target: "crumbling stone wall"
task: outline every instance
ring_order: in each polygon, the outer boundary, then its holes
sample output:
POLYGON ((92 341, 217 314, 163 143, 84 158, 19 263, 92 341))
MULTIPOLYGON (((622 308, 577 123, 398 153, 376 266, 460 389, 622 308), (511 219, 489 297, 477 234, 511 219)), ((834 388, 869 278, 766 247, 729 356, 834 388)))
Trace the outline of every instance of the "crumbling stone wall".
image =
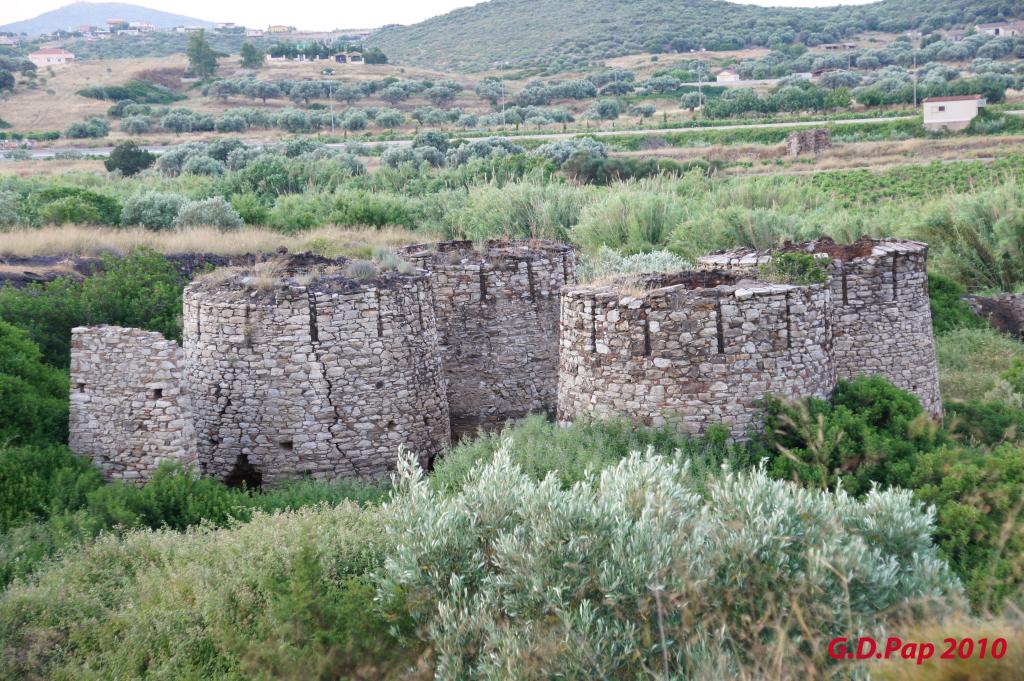
POLYGON ((184 293, 184 345, 189 382, 193 389, 199 460, 204 471, 227 482, 272 483, 304 476, 319 478, 378 477, 393 469, 401 446, 415 453, 425 466, 450 442, 449 419, 428 276, 383 274, 371 281, 358 282, 340 275, 284 272, 277 281, 263 282, 241 272, 221 281, 214 277, 189 284, 184 293))
POLYGON ((789 134, 787 140, 787 152, 789 156, 798 156, 805 153, 812 154, 817 154, 832 147, 832 139, 831 130, 827 128, 818 128, 814 129, 794 131, 789 134))
POLYGON ((559 290, 563 285, 575 282, 575 253, 570 245, 544 241, 490 241, 478 249, 472 241, 452 241, 431 246, 420 244, 403 250, 404 257, 432 273, 434 309, 436 313, 440 346, 448 386, 447 393, 454 437, 459 437, 500 427, 506 420, 534 413, 554 414, 557 400, 559 290))
POLYGON ((72 333, 72 356, 70 368, 70 387, 69 447, 76 453, 89 456, 108 480, 118 479, 139 483, 146 481, 163 460, 175 460, 186 466, 195 464, 197 456, 196 441, 191 416, 190 396, 182 372, 182 351, 176 342, 165 339, 160 333, 111 326, 73 328, 72 333))
MULTIPOLYGON (((940 418, 942 411, 927 282, 927 243, 895 239, 863 239, 847 246, 839 245, 828 238, 804 244, 788 245, 782 249, 820 254, 828 260, 829 284, 832 294, 832 320, 834 339, 834 360, 838 378, 846 379, 864 375, 883 375, 898 387, 916 394, 929 414, 940 418)), ((749 276, 771 260, 771 253, 739 249, 702 257, 698 263, 698 269, 731 271, 749 276)))
POLYGON ((674 425, 687 433, 700 434, 713 424, 722 424, 737 438, 760 426, 760 400, 768 393, 786 397, 829 396, 836 380, 831 354, 830 291, 826 285, 794 286, 743 280, 731 273, 707 271, 625 278, 605 286, 579 286, 562 291, 560 373, 558 391, 558 420, 565 422, 583 418, 628 417, 649 425, 674 425))
POLYGON ((973 295, 966 295, 963 299, 975 313, 987 320, 993 328, 1019 338, 1024 337, 1024 294, 1014 294, 1005 292, 992 297, 973 295))

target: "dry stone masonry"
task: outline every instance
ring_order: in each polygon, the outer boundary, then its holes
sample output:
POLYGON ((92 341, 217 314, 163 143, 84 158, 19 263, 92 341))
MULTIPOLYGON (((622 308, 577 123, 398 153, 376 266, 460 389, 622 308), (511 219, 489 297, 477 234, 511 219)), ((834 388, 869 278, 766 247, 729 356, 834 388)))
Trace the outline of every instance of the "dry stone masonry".
POLYGON ((760 400, 768 393, 784 397, 829 396, 837 379, 878 373, 919 396, 929 413, 942 415, 926 278, 927 245, 910 241, 865 239, 844 247, 825 239, 779 249, 814 254, 827 264, 828 282, 811 285, 774 284, 757 279, 774 254, 743 249, 702 257, 697 271, 623 277, 600 285, 575 286, 575 254, 571 246, 548 242, 455 242, 407 247, 403 256, 422 269, 356 274, 343 262, 309 256, 286 256, 253 267, 221 269, 190 284, 184 291, 183 348, 155 333, 114 327, 76 328, 72 340, 70 443, 74 451, 91 456, 107 477, 143 483, 163 460, 176 460, 229 483, 270 484, 296 478, 380 477, 393 469, 402 446, 428 465, 452 439, 532 413, 555 414, 560 421, 619 416, 699 434, 718 423, 740 438, 760 426, 760 400))
MULTIPOLYGON (((893 239, 870 240, 865 238, 853 244, 839 245, 828 239, 797 245, 788 245, 779 250, 808 252, 827 259, 832 300, 833 353, 837 376, 841 379, 878 374, 886 377, 896 386, 916 394, 927 411, 934 416, 941 417, 941 403, 929 300, 926 268, 928 247, 925 243, 893 239)), ((701 257, 699 269, 732 271, 744 275, 751 275, 771 260, 771 253, 740 249, 701 257)))
POLYGON ((70 406, 69 445, 73 451, 90 455, 108 480, 115 479, 141 482, 149 478, 163 460, 173 460, 187 466, 197 461, 196 439, 191 416, 190 396, 182 377, 183 354, 177 343, 166 339, 159 333, 111 326, 95 327, 78 327, 72 330, 72 356, 70 368, 70 406))
POLYGON ((544 241, 493 241, 478 245, 468 241, 452 241, 430 246, 423 244, 406 248, 403 255, 417 265, 432 272, 434 305, 447 384, 453 436, 460 437, 500 427, 505 421, 534 413, 554 414, 556 405, 559 319, 559 290, 563 285, 575 282, 575 251, 568 245, 544 241))
POLYGON ((798 156, 802 154, 817 154, 824 150, 832 148, 832 139, 831 130, 827 128, 818 128, 807 130, 800 130, 789 133, 787 140, 787 152, 789 156, 798 156))
POLYGON ((270 286, 255 284, 250 276, 240 272, 223 281, 211 278, 189 284, 184 293, 184 346, 187 381, 191 387, 200 461, 203 472, 229 482, 274 483, 303 476, 318 478, 378 477, 393 469, 400 446, 417 454, 424 466, 449 443, 449 420, 428 279, 423 273, 411 276, 384 273, 372 281, 358 282, 328 270, 317 275, 310 272, 285 272, 270 286))
POLYGON ((758 426, 761 399, 768 393, 791 398, 830 395, 836 383, 831 351, 830 292, 826 285, 794 286, 744 280, 732 273, 708 271, 624 278, 607 285, 570 287, 563 291, 558 419, 565 422, 583 418, 628 417, 649 425, 673 425, 688 433, 704 433, 713 424, 723 424, 735 436, 741 437, 758 426))

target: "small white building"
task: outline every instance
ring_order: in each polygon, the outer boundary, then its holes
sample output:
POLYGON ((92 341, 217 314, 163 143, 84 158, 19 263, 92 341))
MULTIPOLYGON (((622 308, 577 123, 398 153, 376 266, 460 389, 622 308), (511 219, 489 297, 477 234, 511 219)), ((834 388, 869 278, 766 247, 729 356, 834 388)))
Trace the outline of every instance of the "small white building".
POLYGON ((924 127, 928 130, 937 130, 946 129, 954 131, 963 130, 978 115, 980 108, 986 105, 986 99, 979 95, 963 95, 961 96, 929 97, 923 101, 923 119, 924 127))
POLYGON ((62 48, 42 48, 33 52, 28 55, 29 60, 38 67, 66 64, 74 61, 74 54, 62 48))
POLYGON ((742 79, 737 71, 730 69, 724 69, 716 75, 716 82, 738 82, 742 79))

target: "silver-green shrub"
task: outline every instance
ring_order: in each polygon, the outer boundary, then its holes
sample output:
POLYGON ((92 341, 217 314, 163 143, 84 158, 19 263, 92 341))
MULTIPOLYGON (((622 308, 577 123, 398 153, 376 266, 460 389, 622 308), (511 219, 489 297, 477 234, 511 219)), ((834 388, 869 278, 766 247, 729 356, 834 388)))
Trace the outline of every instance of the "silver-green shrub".
POLYGON ((188 201, 182 205, 174 222, 174 227, 210 226, 225 229, 235 229, 243 226, 244 222, 237 211, 222 197, 216 196, 204 200, 188 201))
POLYGON ((182 165, 181 170, 182 174, 194 175, 219 176, 223 174, 225 170, 225 165, 219 161, 209 156, 201 154, 197 154, 189 157, 182 165))
POLYGON ((588 282, 620 274, 671 272, 692 269, 690 262, 667 250, 658 250, 625 256, 603 244, 596 253, 583 255, 577 264, 577 276, 581 282, 588 282))
POLYGON ((899 610, 906 616, 959 603, 961 589, 932 544, 933 511, 923 511, 907 491, 872 491, 862 502, 838 493, 814 491, 770 478, 763 469, 701 478, 684 462, 636 452, 616 466, 564 490, 553 474, 538 483, 512 463, 507 442, 490 463, 475 468, 460 491, 449 496, 431 489, 412 457, 403 456, 399 467, 398 492, 384 509, 391 546, 379 583, 380 598, 406 610, 436 654, 436 678, 737 678, 797 678, 806 661, 821 666, 828 639, 838 635, 879 634, 899 610), (780 658, 796 676, 767 674, 780 658))
POLYGON ((128 198, 123 205, 121 215, 121 225, 125 227, 141 226, 151 230, 171 229, 185 199, 180 194, 152 191, 135 194, 128 198))

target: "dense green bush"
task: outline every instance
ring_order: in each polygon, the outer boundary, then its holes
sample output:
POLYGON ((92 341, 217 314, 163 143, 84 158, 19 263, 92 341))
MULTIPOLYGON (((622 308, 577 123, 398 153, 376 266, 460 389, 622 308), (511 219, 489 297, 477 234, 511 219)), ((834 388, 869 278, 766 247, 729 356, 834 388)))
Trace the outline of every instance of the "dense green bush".
POLYGON ((236 229, 242 227, 244 223, 238 212, 222 197, 216 196, 207 199, 195 201, 187 201, 182 205, 174 222, 175 227, 213 226, 223 229, 236 229))
MULTIPOLYGON (((68 411, 68 378, 63 371, 44 364, 40 349, 31 341, 26 331, 0 320, 0 447, 10 444, 60 443, 66 440, 68 411)), ((0 504, 0 522, 4 519, 5 510, 0 504)))
POLYGON ((409 456, 400 463, 400 491, 385 508, 385 525, 391 545, 380 590, 390 608, 410 613, 420 637, 435 650, 437 677, 586 678, 639 678, 655 670, 666 678, 717 678, 746 672, 767 677, 775 653, 797 667, 801 654, 821 666, 821 651, 812 651, 810 637, 830 638, 848 632, 881 628, 900 607, 929 598, 955 601, 961 589, 930 541, 933 519, 904 491, 871 492, 860 503, 842 492, 809 491, 790 483, 771 480, 763 470, 697 477, 682 460, 636 454, 568 489, 552 476, 539 482, 514 464, 511 444, 503 446, 489 463, 476 466, 455 495, 434 491, 409 456))
POLYGON ((403 672, 414 665, 422 647, 400 636, 409 630, 405 619, 387 618, 375 602, 376 591, 368 574, 381 565, 386 547, 380 515, 349 504, 258 517, 251 523, 223 530, 197 529, 184 534, 168 530, 132 532, 122 539, 109 533, 30 583, 12 585, 0 601, 0 666, 15 677, 64 678, 113 678, 124 674, 133 678, 199 678, 226 681, 243 678, 403 678, 403 672), (106 576, 97 582, 98 570, 106 576))
POLYGON ((183 96, 176 95, 167 88, 162 86, 139 80, 131 80, 120 86, 100 86, 87 88, 77 91, 78 95, 89 98, 116 101, 130 100, 135 103, 150 104, 168 104, 183 99, 183 96))
POLYGON ((46 446, 0 447, 0 534, 8 532, 15 524, 34 519, 43 519, 86 506, 88 493, 104 485, 101 474, 88 458, 76 456, 61 445, 46 446))
POLYGON ((112 151, 103 164, 108 171, 119 171, 124 176, 132 176, 152 166, 156 160, 156 156, 152 153, 141 148, 131 141, 125 141, 118 144, 112 151))
POLYGON ((824 284, 828 278, 825 262, 811 254, 796 252, 789 252, 774 255, 770 263, 761 267, 759 273, 760 277, 768 281, 799 285, 824 284))
POLYGON ((0 191, 0 227, 8 227, 16 225, 22 221, 21 208, 22 199, 17 193, 10 191, 0 191))
POLYGON ((111 324, 157 331, 169 338, 180 340, 181 293, 187 280, 162 255, 146 248, 139 248, 123 259, 109 254, 103 257, 100 272, 81 281, 64 276, 46 284, 32 284, 22 289, 6 286, 0 287, 0 318, 25 329, 42 351, 44 360, 51 366, 68 367, 70 355, 70 333, 73 326, 111 324))
POLYGON ((938 274, 930 273, 928 276, 929 298, 933 327, 936 334, 946 333, 959 329, 982 329, 988 326, 987 321, 975 313, 967 303, 962 299, 965 294, 964 288, 954 280, 938 274))
POLYGON ((568 488, 592 474, 615 465, 635 451, 681 452, 698 471, 716 471, 723 463, 735 468, 747 468, 757 461, 757 454, 743 446, 726 444, 724 433, 715 432, 703 440, 684 435, 670 428, 646 428, 626 420, 604 420, 596 422, 576 422, 564 428, 539 416, 530 416, 498 433, 485 434, 457 445, 437 462, 429 481, 433 488, 453 494, 462 488, 474 467, 491 461, 503 442, 511 442, 509 453, 514 463, 526 474, 539 481, 550 475, 554 476, 562 487, 568 488))
POLYGON ((839 382, 830 402, 814 398, 796 402, 768 400, 766 426, 774 452, 770 470, 774 476, 821 488, 834 488, 841 482, 843 488, 855 495, 865 494, 875 482, 889 487, 903 485, 908 478, 918 452, 932 449, 942 442, 944 435, 933 427, 916 397, 891 385, 887 380, 877 376, 839 382))
POLYGON ((121 215, 121 225, 126 227, 141 226, 151 230, 164 230, 172 227, 180 209, 186 200, 183 196, 174 193, 150 191, 134 194, 125 201, 121 215))
POLYGON ((111 225, 116 225, 120 222, 121 205, 117 199, 85 188, 66 186, 53 186, 31 193, 28 199, 26 209, 33 218, 33 222, 49 222, 53 223, 76 222, 111 225))
POLYGON ((878 377, 840 383, 831 404, 818 400, 769 404, 768 441, 772 475, 819 487, 842 487, 856 494, 866 494, 873 484, 909 488, 921 502, 936 505, 935 541, 965 585, 975 609, 1000 611, 1006 598, 1019 605, 1024 599, 1024 553, 1024 450, 1019 446, 1024 410, 1005 405, 974 402, 951 404, 946 411, 952 435, 925 420, 917 398, 896 389, 878 377), (967 440, 964 445, 953 444, 955 438, 967 440))
POLYGON ((84 122, 79 122, 71 124, 65 131, 65 136, 71 139, 98 138, 105 137, 109 134, 110 130, 108 123, 102 118, 98 117, 91 117, 84 122))

